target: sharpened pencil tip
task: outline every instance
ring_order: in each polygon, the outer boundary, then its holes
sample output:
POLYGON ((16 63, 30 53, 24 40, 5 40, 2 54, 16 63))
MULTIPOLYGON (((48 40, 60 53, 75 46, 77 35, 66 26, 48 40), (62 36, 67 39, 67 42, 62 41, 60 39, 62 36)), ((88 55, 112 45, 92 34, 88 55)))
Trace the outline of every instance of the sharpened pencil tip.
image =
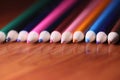
POLYGON ((4 42, 6 38, 6 34, 4 32, 0 31, 0 43, 4 42))
POLYGON ((65 41, 61 41, 61 44, 68 43, 65 41))
POLYGON ((53 40, 50 40, 50 43, 53 43, 53 40))
POLYGON ((73 43, 77 43, 79 41, 77 39, 73 39, 73 43))
POLYGON ((43 39, 39 39, 38 42, 43 42, 43 39))
POLYGON ((27 41, 28 45, 30 42, 28 39, 27 41))
POLYGON ((20 42, 22 41, 18 39, 15 41, 20 42))
POLYGON ((108 44, 111 44, 113 42, 110 40, 108 40, 108 44))
POLYGON ((6 37, 6 42, 10 42, 11 40, 12 39, 8 37, 7 39, 6 37))
POLYGON ((86 38, 85 41, 87 43, 91 42, 90 41, 90 39, 86 38))
POLYGON ((96 44, 100 44, 99 40, 98 42, 97 40, 96 44))
POLYGON ((61 44, 62 44, 66 41, 61 40, 61 44))

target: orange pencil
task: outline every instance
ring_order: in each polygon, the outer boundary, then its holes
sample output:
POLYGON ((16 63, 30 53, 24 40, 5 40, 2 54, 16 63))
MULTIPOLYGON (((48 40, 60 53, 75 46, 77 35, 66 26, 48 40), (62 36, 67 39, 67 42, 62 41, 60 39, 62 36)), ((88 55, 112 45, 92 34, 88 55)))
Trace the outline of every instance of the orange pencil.
POLYGON ((85 29, 86 31, 88 27, 89 29, 89 27, 97 18, 100 14, 110 2, 112 0, 101 0, 101 2, 97 5, 95 9, 91 11, 91 12, 86 18, 86 20, 85 18, 83 22, 79 24, 78 28, 74 31, 73 38, 73 42, 79 42, 83 40, 84 39, 84 35, 85 29))

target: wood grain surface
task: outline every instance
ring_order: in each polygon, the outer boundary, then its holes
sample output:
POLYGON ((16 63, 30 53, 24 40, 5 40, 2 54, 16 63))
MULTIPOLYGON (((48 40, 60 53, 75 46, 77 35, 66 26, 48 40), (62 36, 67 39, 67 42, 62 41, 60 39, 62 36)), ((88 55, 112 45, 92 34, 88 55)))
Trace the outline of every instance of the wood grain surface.
MULTIPOLYGON (((120 80, 120 46, 118 45, 113 45, 101 44, 97 45, 93 43, 89 44, 83 43, 85 42, 74 44, 72 43, 68 44, 52 43, 54 44, 46 43, 37 43, 33 44, 19 43, 13 42, 11 43, 6 43, 0 44, 0 80, 120 80)), ((35 1, 35 0, 9 0, 1 0, 0 3, 0 26, 1 28, 13 19, 35 1)))

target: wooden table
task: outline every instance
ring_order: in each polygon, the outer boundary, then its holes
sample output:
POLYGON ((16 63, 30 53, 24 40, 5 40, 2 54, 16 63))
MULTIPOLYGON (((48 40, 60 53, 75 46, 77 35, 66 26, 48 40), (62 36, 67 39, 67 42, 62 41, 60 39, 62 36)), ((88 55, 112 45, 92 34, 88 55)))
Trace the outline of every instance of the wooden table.
MULTIPOLYGON (((46 43, 41 43, 31 44, 21 43, 11 42, 13 43, 8 43, 0 44, 0 80, 120 80, 120 47, 119 45, 115 45, 101 44, 97 45, 93 43, 89 44, 83 43, 85 42, 74 44, 72 43, 68 44, 52 43, 54 44, 46 43)), ((31 4, 36 0, 26 0, 28 1, 22 0, 18 0, 14 2, 13 1, 11 2, 7 0, 3 0, 1 1, 0 2, 0 11, 1 9, 0 16, 0 26, 1 28, 14 18, 31 4)))

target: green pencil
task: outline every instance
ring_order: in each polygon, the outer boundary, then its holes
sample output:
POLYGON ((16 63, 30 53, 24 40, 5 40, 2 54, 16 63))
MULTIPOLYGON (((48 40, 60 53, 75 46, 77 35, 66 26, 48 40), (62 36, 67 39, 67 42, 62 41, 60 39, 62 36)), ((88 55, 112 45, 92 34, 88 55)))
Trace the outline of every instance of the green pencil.
POLYGON ((38 1, 25 11, 12 21, 5 26, 0 30, 0 42, 6 41, 5 40, 6 36, 9 31, 14 28, 29 20, 32 16, 33 18, 33 14, 34 15, 39 11, 42 9, 44 9, 42 8, 46 6, 44 5, 46 5, 50 2, 52 1, 50 0, 38 0, 38 1))

